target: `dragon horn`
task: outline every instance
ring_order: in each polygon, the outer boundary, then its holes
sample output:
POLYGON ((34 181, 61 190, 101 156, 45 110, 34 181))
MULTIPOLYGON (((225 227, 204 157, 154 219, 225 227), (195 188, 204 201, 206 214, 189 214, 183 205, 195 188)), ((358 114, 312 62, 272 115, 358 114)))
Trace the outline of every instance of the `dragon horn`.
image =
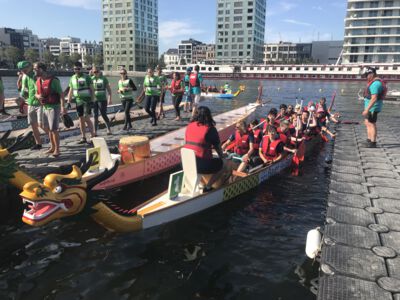
POLYGON ((94 156, 94 155, 92 152, 89 156, 88 160, 86 161, 81 162, 81 166, 80 167, 82 174, 86 173, 89 169, 93 162, 94 156))
POLYGON ((119 165, 119 161, 116 161, 114 165, 111 169, 107 169, 101 174, 95 177, 88 180, 87 183, 87 190, 90 190, 95 186, 101 182, 107 179, 113 175, 116 171, 117 170, 119 165))
POLYGON ((3 148, 5 148, 5 143, 4 143, 7 139, 9 136, 11 132, 11 130, 7 130, 9 131, 6 131, 0 139, 0 146, 3 148))
POLYGON ((8 152, 11 153, 16 151, 22 149, 21 145, 33 135, 33 133, 34 132, 30 131, 26 134, 22 134, 18 136, 15 140, 14 144, 13 144, 9 147, 7 149, 8 152))

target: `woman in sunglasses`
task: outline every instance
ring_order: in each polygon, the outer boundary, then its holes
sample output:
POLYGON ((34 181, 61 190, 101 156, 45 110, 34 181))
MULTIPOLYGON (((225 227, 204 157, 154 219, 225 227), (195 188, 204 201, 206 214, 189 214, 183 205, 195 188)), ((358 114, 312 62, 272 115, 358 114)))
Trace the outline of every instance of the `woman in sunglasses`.
POLYGON ((107 78, 102 75, 99 69, 94 65, 91 71, 93 75, 92 78, 92 82, 95 95, 95 99, 93 109, 94 107, 94 126, 95 136, 97 133, 99 122, 99 110, 107 128, 107 134, 111 135, 110 121, 107 115, 107 105, 111 105, 112 103, 111 93, 111 89, 107 78))
POLYGON ((126 69, 122 68, 120 71, 120 79, 118 83, 118 91, 124 111, 125 115, 125 120, 123 130, 128 130, 132 129, 132 125, 130 115, 130 111, 133 103, 134 97, 133 92, 137 90, 136 86, 135 85, 132 80, 133 79, 128 78, 126 69))

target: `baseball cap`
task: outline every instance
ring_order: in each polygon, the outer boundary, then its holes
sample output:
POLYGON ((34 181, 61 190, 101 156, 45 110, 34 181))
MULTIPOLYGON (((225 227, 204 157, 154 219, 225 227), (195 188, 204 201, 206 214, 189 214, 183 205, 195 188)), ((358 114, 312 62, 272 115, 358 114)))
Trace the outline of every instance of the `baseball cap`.
POLYGON ((21 70, 26 68, 30 66, 31 64, 30 62, 26 61, 20 61, 19 63, 18 61, 17 68, 21 70))
POLYGON ((370 74, 375 74, 376 76, 377 72, 376 74, 376 69, 372 67, 367 67, 363 74, 365 76, 369 75, 370 74))

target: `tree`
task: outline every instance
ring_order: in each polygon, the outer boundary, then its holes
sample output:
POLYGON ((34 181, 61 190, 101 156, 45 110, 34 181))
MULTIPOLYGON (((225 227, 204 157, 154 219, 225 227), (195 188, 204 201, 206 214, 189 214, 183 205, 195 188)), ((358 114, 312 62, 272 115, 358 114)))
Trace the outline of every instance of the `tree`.
POLYGON ((90 54, 86 54, 84 57, 84 62, 85 66, 91 66, 93 63, 93 58, 90 54))
POLYGON ((5 52, 5 53, 7 60, 11 63, 12 67, 16 67, 17 62, 23 59, 22 51, 19 48, 12 46, 9 47, 8 46, 5 52))
POLYGON ((99 67, 103 66, 104 62, 103 61, 103 55, 101 54, 95 54, 93 58, 93 61, 94 65, 99 67))
POLYGON ((185 58, 181 58, 179 64, 182 65, 186 65, 186 59, 185 58))
POLYGON ((70 65, 72 65, 76 62, 81 60, 81 55, 78 53, 72 53, 70 56, 70 65))
POLYGON ((32 63, 34 63, 38 61, 39 59, 39 54, 37 50, 29 48, 30 49, 25 50, 24 57, 26 60, 32 63))
POLYGON ((55 58, 54 56, 50 51, 46 50, 43 54, 43 59, 45 64, 50 67, 52 63, 55 63, 55 58))
POLYGON ((160 66, 163 70, 166 66, 164 58, 164 54, 162 54, 159 59, 158 62, 158 66, 160 66))
POLYGON ((70 66, 70 58, 67 54, 63 53, 61 53, 58 58, 58 61, 61 67, 61 68, 65 68, 70 66))

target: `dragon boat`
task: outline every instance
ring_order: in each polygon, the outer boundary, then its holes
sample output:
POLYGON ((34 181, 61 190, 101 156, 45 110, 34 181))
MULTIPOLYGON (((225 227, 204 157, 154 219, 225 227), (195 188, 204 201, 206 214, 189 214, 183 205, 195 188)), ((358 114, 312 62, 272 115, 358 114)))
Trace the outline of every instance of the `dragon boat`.
MULTIPOLYGON (((182 147, 181 151, 183 171, 170 174, 168 190, 139 205, 132 205, 132 209, 121 209, 112 199, 92 201, 80 196, 80 193, 85 192, 82 188, 77 189, 74 185, 66 187, 61 185, 60 175, 48 175, 45 179, 43 184, 29 183, 24 186, 21 196, 24 202, 29 205, 29 209, 25 210, 22 218, 23 222, 33 226, 42 226, 53 220, 76 215, 82 211, 82 206, 96 222, 108 230, 118 232, 132 232, 139 231, 180 219, 202 211, 236 197, 256 187, 275 175, 290 167, 295 157, 292 153, 281 160, 270 165, 255 167, 248 173, 238 173, 234 170, 233 162, 228 162, 225 166, 224 173, 214 187, 212 191, 204 193, 199 185, 202 175, 197 174, 194 151, 182 147), (54 197, 59 190, 64 192, 58 197, 54 197), (47 212, 44 218, 42 211, 47 212), (71 188, 70 193, 67 188, 71 188)), ((301 154, 297 153, 296 157, 307 155, 312 148, 322 139, 318 136, 303 143, 305 151, 301 154)), ((72 173, 67 176, 67 182, 73 182, 76 176, 81 181, 81 173, 78 168, 74 168, 72 173)))
MULTIPOLYGON (((151 140, 150 141, 150 157, 127 163, 121 162, 118 169, 112 177, 99 183, 94 189, 98 190, 115 188, 148 178, 167 171, 178 165, 181 161, 180 149, 184 144, 184 140, 186 126, 151 140)), ((254 117, 258 108, 262 106, 258 104, 251 104, 217 115, 214 119, 221 140, 226 140, 235 129, 235 124, 240 120, 251 121, 254 117)), ((111 169, 116 160, 121 160, 121 154, 111 154, 104 139, 99 138, 92 139, 95 148, 99 149, 99 168, 91 173, 94 177, 97 172, 101 172, 105 169, 111 169)))
POLYGON ((245 86, 241 85, 239 88, 235 93, 227 93, 209 92, 203 92, 201 93, 201 97, 211 98, 230 99, 237 97, 240 94, 245 91, 245 86))

